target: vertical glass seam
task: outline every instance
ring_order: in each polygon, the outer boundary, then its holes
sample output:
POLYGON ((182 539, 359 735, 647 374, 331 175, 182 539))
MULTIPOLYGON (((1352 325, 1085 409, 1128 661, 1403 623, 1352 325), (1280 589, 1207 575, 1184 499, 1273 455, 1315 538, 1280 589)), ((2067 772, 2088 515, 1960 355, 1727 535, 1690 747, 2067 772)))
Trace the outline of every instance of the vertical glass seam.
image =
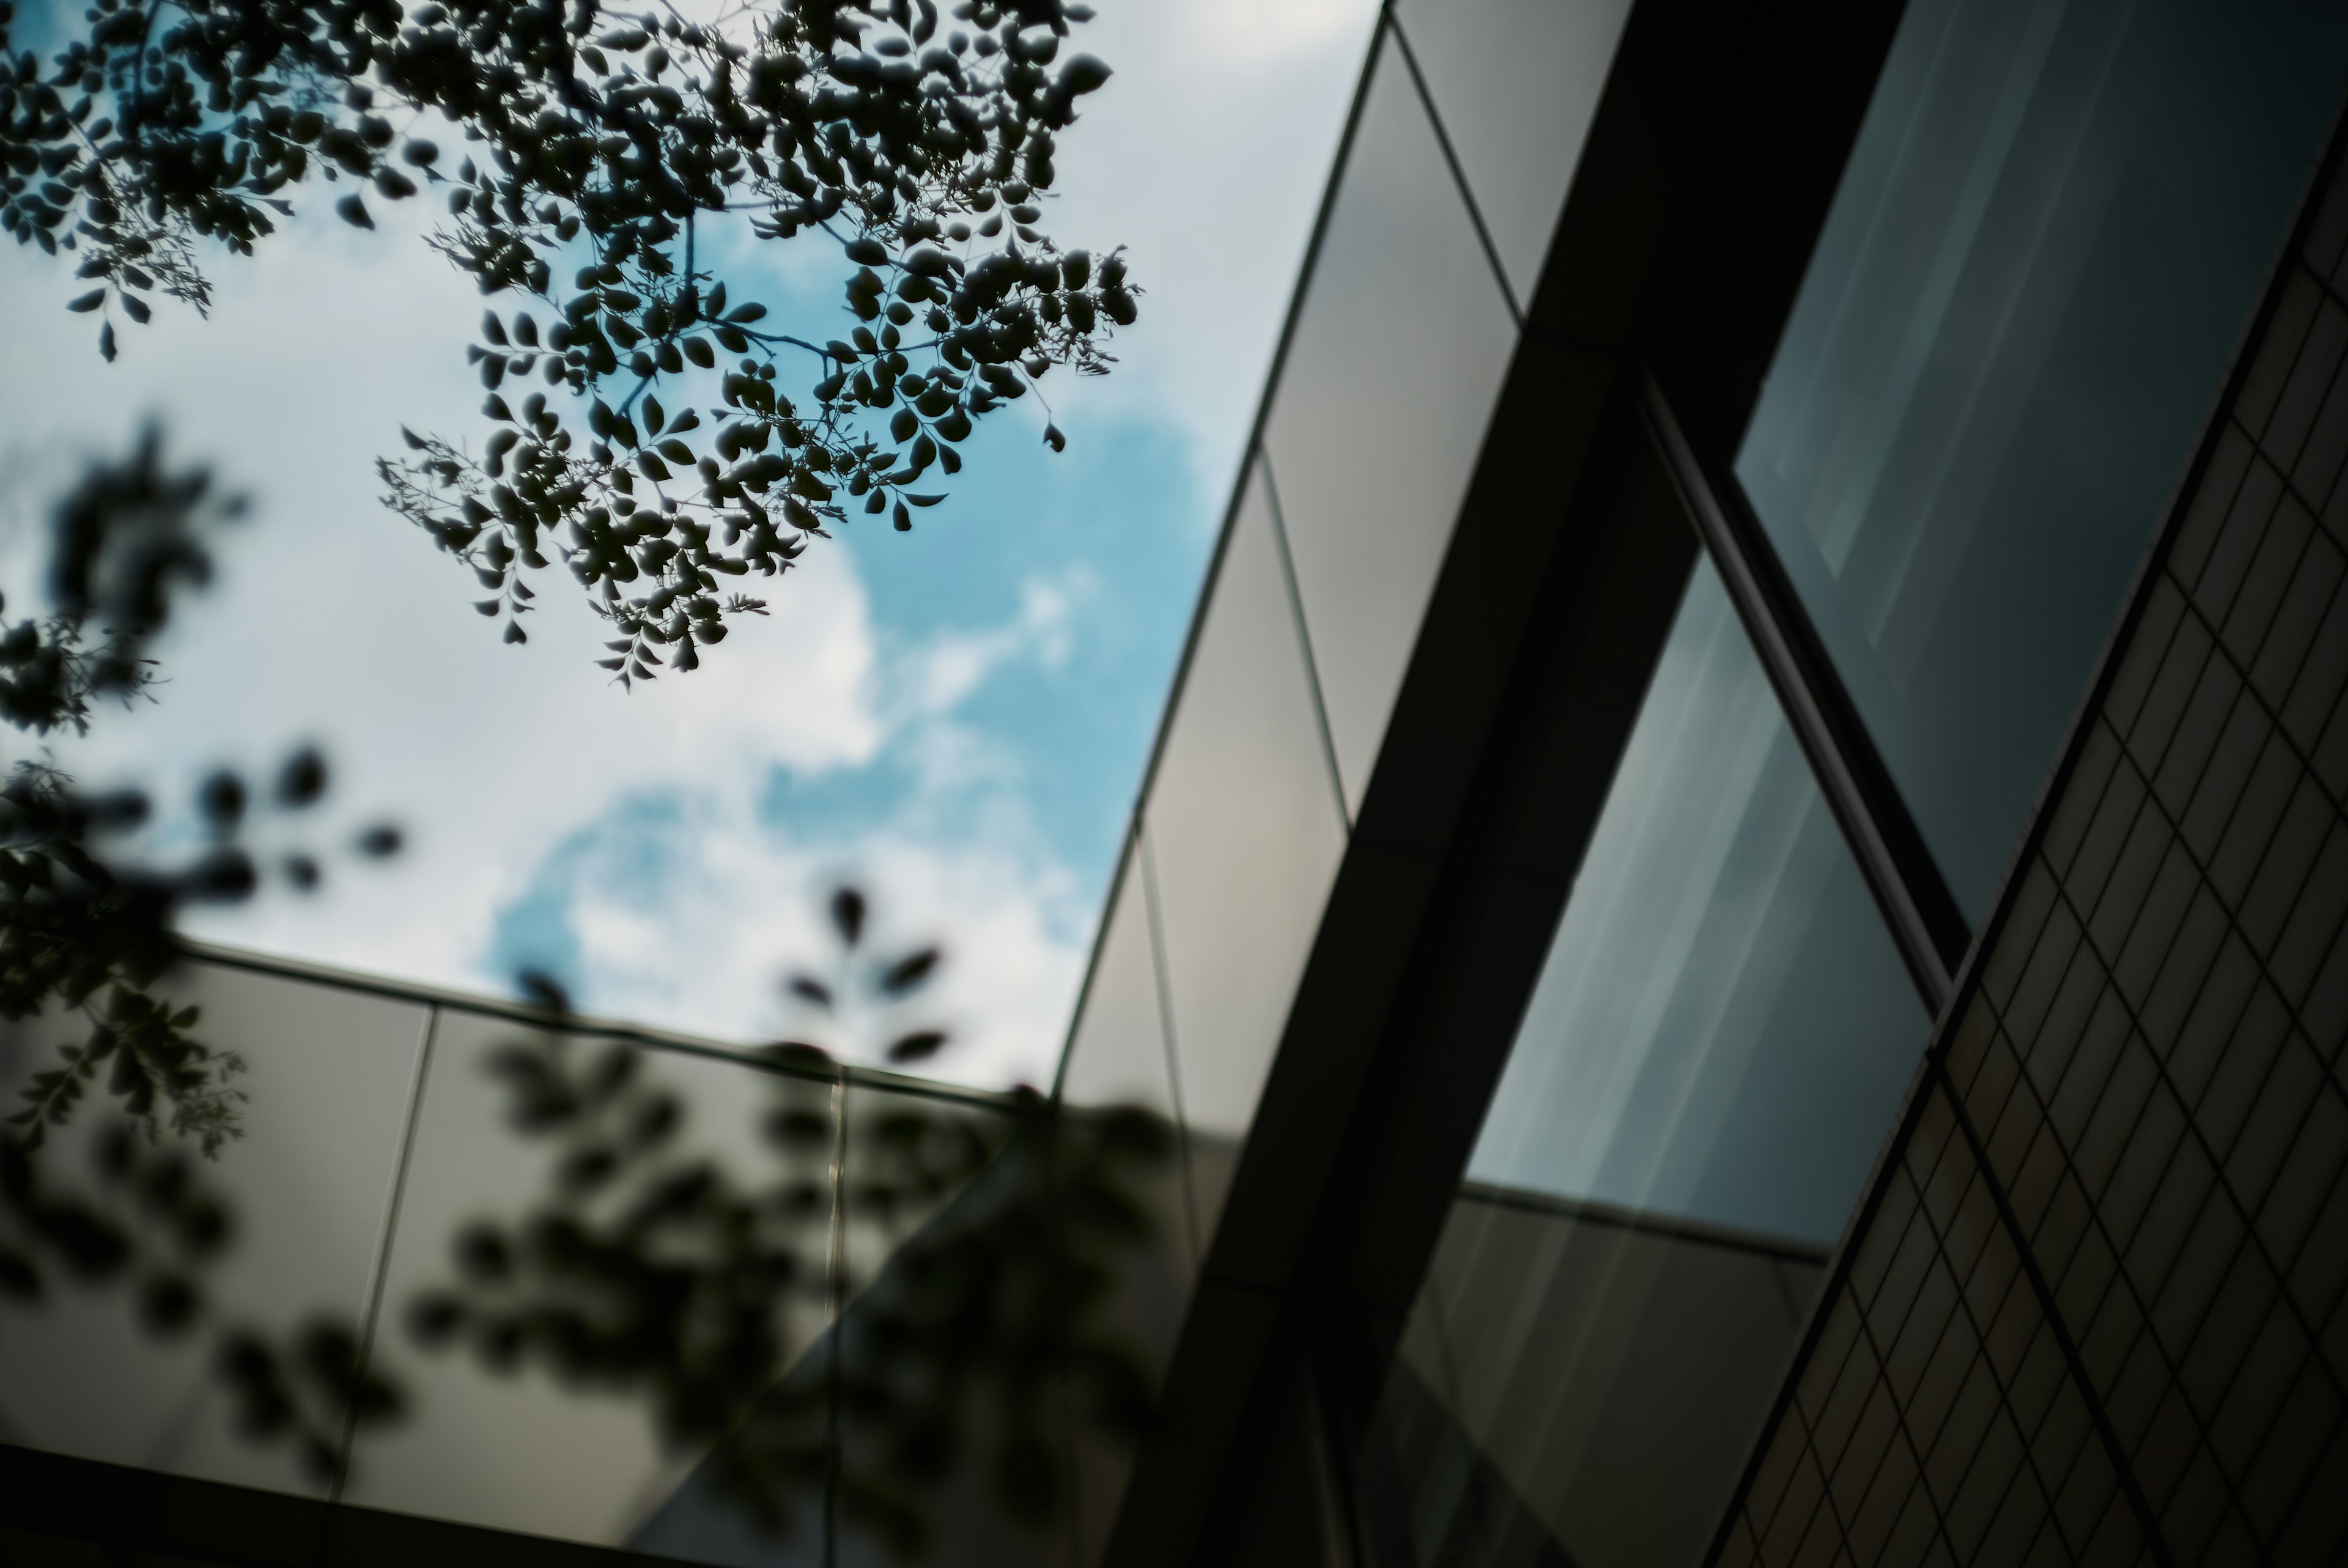
POLYGON ((1399 19, 1389 10, 1385 18, 1431 129, 1468 213, 1472 227, 1512 321, 1520 333, 1524 329, 1524 313, 1519 305, 1459 159, 1399 19))
MULTIPOLYGON (((440 1014, 438 1004, 427 1004, 398 1153, 381 1224, 376 1255, 372 1262, 354 1368, 362 1378, 369 1368, 408 1169, 415 1143, 440 1014)), ((334 1471, 325 1501, 331 1505, 339 1501, 346 1482, 356 1425, 356 1406, 346 1406, 340 1423, 334 1471)))
POLYGON ((1056 1105, 1062 1100, 1078 1037, 1099 974, 1108 927, 1128 876, 1134 875, 1133 861, 1139 826, 1138 808, 1128 814, 1123 852, 1113 872, 1103 901, 1093 940, 1088 948, 1085 969, 1069 1013, 1048 1096, 1056 1105))
MULTIPOLYGON (((1364 60, 1340 135, 1328 182, 1323 189, 1247 436, 1246 450, 1252 451, 1262 444, 1279 391, 1313 278, 1322 260, 1323 244, 1334 210, 1382 52, 1385 30, 1383 25, 1372 27, 1364 60)), ((1229 498, 1200 584, 1191 620, 1168 687, 1168 694, 1137 791, 1136 821, 1145 810, 1169 742, 1172 718, 1186 686, 1209 609, 1218 586, 1246 493, 1246 468, 1243 461, 1229 498)))
MULTIPOLYGON (((1328 715, 1311 632, 1303 600, 1268 449, 1259 448, 1254 456, 1264 484, 1271 528, 1281 566, 1286 598, 1303 659, 1316 729, 1340 820, 1350 835, 1354 822, 1328 715)), ((1361 781, 1365 791, 1367 780, 1361 781)))
MULTIPOLYGON (((1385 32, 1383 24, 1372 27, 1341 129, 1330 175, 1321 192, 1311 228, 1248 430, 1247 451, 1260 446, 1326 234, 1375 73, 1385 32)), ((1246 466, 1241 462, 1238 481, 1231 488, 1200 584, 1189 623, 1171 672, 1157 725, 1137 784, 1128 828, 1138 841, 1170 732, 1172 717, 1179 702, 1245 497, 1246 466)), ((1089 989, 1107 927, 1105 916, 1087 961, 1082 995, 1089 989)), ((1061 1054, 1060 1079, 1064 1080, 1075 1036, 1074 1016, 1061 1054)), ((1382 16, 1392 0, 1380 0, 1382 16)))
POLYGON ((1164 948, 1154 855, 1140 825, 1137 823, 1132 838, 1134 852, 1142 872, 1144 900, 1143 913, 1150 950, 1154 997, 1159 1009, 1183 1190, 1186 1230, 1194 1269, 1203 1267, 1201 1229, 1191 1165, 1189 1126, 1172 1007, 1170 972, 1164 948))
POLYGON ((834 1125, 833 1154, 829 1169, 830 1207, 826 1261, 826 1297, 829 1352, 826 1361, 826 1467, 822 1532, 822 1558, 825 1568, 837 1568, 839 1506, 844 1467, 843 1440, 840 1423, 843 1399, 844 1311, 846 1300, 847 1239, 845 1208, 846 1167, 848 1155, 847 1080, 844 1074, 834 1077, 829 1094, 834 1125))

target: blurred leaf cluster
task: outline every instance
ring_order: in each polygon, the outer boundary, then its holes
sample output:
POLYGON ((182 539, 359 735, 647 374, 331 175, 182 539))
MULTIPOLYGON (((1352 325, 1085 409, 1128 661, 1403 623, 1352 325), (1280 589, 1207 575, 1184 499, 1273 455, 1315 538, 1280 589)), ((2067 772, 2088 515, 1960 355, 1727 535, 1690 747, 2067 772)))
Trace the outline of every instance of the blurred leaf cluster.
POLYGON ((116 1121, 94 1142, 95 1192, 75 1192, 51 1181, 36 1149, 15 1138, 0 1138, 0 1295, 30 1301, 46 1295, 55 1274, 85 1286, 121 1286, 130 1293, 141 1327, 167 1343, 207 1335, 212 1375, 229 1398, 234 1428, 257 1443, 291 1442, 305 1471, 323 1482, 334 1476, 346 1445, 345 1424, 373 1424, 396 1416, 402 1404, 396 1389, 364 1371, 355 1336, 345 1322, 322 1313, 283 1337, 222 1319, 204 1277, 236 1240, 234 1212, 184 1147, 152 1145, 130 1121, 116 1121))
MULTIPOLYGON (((237 497, 220 496, 205 470, 170 466, 151 430, 126 457, 96 462, 53 512, 46 617, 0 621, 0 717, 26 739, 0 786, 0 1020, 23 1020, 57 1009, 83 1010, 92 1033, 25 1092, 31 1105, 7 1119, 30 1148, 71 1112, 88 1086, 99 1081, 152 1140, 167 1117, 173 1132, 196 1138, 208 1155, 234 1132, 233 1056, 211 1051, 189 1035, 194 1014, 168 1009, 146 991, 175 958, 170 923, 184 905, 249 898, 270 876, 246 840, 259 815, 307 813, 327 792, 327 764, 314 749, 296 750, 264 793, 231 770, 213 773, 195 791, 199 844, 168 862, 132 850, 153 806, 144 791, 87 792, 57 767, 46 744, 57 732, 88 733, 98 703, 129 704, 151 695, 149 645, 170 621, 175 596, 211 580, 211 540, 243 509, 237 497)), ((297 848, 280 856, 273 873, 296 889, 314 889, 323 877, 316 856, 297 848)), ((378 857, 398 848, 397 830, 379 825, 362 833, 356 848, 378 857)))
MULTIPOLYGON (((804 1041, 768 1048, 767 1102, 757 1126, 767 1159, 750 1166, 687 1149, 685 1103, 633 1046, 610 1042, 586 1052, 557 1019, 490 1059, 517 1133, 549 1144, 549 1192, 517 1218, 474 1221, 452 1241, 453 1282, 409 1304, 409 1331, 425 1347, 466 1346, 493 1371, 541 1370, 567 1383, 639 1396, 668 1447, 698 1455, 708 1492, 774 1533, 810 1509, 870 1530, 903 1556, 933 1543, 937 1488, 967 1469, 1011 1520, 1034 1529, 1063 1514, 1069 1397, 1092 1430, 1122 1440, 1138 1433, 1151 1404, 1144 1359, 1108 1327, 1101 1309, 1128 1255, 1155 1239, 1138 1184, 1171 1154, 1169 1130, 1138 1111, 1069 1118, 1032 1090, 977 1102, 872 1085, 804 1041)), ((867 900, 844 888, 829 903, 839 949, 829 980, 798 971, 791 989, 826 1012, 843 1011, 852 984, 880 1020, 916 996, 942 962, 934 947, 875 959, 861 952, 867 900)), ((561 992, 541 977, 524 988, 557 1009, 561 992)))
MULTIPOLYGON (((202 1280, 233 1239, 231 1211, 196 1167, 241 1134, 242 1059, 198 1039, 199 1009, 170 1003, 152 989, 177 957, 171 921, 184 905, 246 899, 270 877, 246 840, 259 813, 304 814, 326 793, 327 766, 314 750, 297 750, 260 798, 239 774, 222 770, 203 780, 192 803, 199 844, 172 861, 137 853, 133 835, 151 816, 150 798, 137 790, 89 794, 57 766, 45 743, 58 733, 87 733, 101 705, 149 698, 155 665, 148 651, 182 594, 211 580, 212 539, 242 508, 201 469, 170 466, 152 431, 124 458, 97 462, 53 512, 46 616, 0 621, 0 717, 25 740, 0 786, 0 1023, 77 1017, 88 1030, 20 1089, 21 1105, 0 1122, 0 1296, 38 1300, 59 1276, 88 1284, 125 1283, 135 1293, 142 1323, 161 1336, 213 1335, 213 1365, 244 1430, 271 1440, 292 1440, 318 1474, 330 1472, 344 1412, 376 1418, 390 1411, 390 1391, 364 1383, 351 1331, 321 1318, 280 1348, 267 1335, 215 1320, 202 1280), (95 1095, 105 1119, 88 1143, 98 1181, 92 1192, 57 1182, 50 1144, 95 1095)), ((297 849, 281 856, 273 875, 298 889, 315 887, 323 875, 314 856, 297 849)), ((379 825, 361 835, 360 853, 380 855, 397 848, 396 830, 379 825)))
POLYGON ((560 558, 616 632, 605 664, 623 683, 693 667, 737 615, 765 611, 737 579, 785 571, 815 536, 860 512, 909 530, 913 510, 937 504, 977 420, 1031 393, 1052 367, 1105 373, 1109 338, 1138 313, 1123 255, 1060 248, 1042 227, 1060 136, 1109 69, 1061 46, 1090 9, 1061 0, 964 0, 944 17, 932 0, 763 0, 690 22, 671 7, 634 15, 581 0, 97 0, 47 62, 11 43, 11 7, 0 5, 0 229, 48 251, 71 252, 88 288, 70 307, 101 314, 100 351, 117 354, 116 316, 147 322, 157 292, 206 307, 200 241, 246 254, 294 210, 285 196, 313 174, 356 187, 336 203, 347 221, 373 228, 368 202, 440 193, 448 217, 433 243, 489 295, 521 297, 486 313, 471 348, 494 428, 479 448, 405 431, 409 454, 377 464, 387 501, 473 571, 511 642, 534 594, 524 577, 560 558), (778 331, 716 258, 746 254, 732 231, 770 241, 819 235, 842 255, 845 318, 837 333, 778 331), (451 158, 431 136, 447 127, 478 150, 451 158))

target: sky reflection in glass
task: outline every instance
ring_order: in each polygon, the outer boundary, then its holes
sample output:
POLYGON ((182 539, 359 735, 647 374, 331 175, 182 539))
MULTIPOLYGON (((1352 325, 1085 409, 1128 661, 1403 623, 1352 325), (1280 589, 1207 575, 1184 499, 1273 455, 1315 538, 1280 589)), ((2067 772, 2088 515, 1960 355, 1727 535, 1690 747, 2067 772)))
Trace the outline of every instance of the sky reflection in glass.
POLYGON ((1469 1163, 1469 1179, 1561 1198, 1590 1200, 1824 1245, 1836 1239, 1925 1040, 1928 1020, 1714 569, 1701 561, 1687 590, 1469 1163))
POLYGON ((2272 0, 1921 0, 1908 10, 1735 467, 1965 913, 1982 917, 2136 564, 2150 541, 2275 253, 2348 67, 2348 10, 2272 0))

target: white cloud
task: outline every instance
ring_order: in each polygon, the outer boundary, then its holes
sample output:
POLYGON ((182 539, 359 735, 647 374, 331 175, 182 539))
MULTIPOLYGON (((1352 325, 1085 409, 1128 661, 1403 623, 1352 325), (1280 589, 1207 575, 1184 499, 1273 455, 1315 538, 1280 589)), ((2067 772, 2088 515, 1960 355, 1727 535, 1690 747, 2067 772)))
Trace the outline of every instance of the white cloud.
MULTIPOLYGON (((767 1027, 776 956, 811 949, 808 887, 851 868, 955 936, 960 954, 942 995, 972 1041, 946 1068, 960 1076, 1048 1075, 1037 1041, 1056 1045, 1089 936, 1091 891, 1043 849, 1002 741, 959 713, 990 679, 1025 661, 1056 669, 1083 657, 1072 614, 1088 589, 1080 574, 1042 572, 1004 624, 890 637, 849 551, 821 547, 767 593, 774 618, 747 622, 695 672, 623 695, 592 668, 604 627, 552 573, 520 650, 470 610, 465 574, 378 505, 371 459, 396 445, 398 426, 478 432, 479 391, 459 349, 479 297, 419 241, 427 203, 375 204, 378 233, 359 234, 329 219, 332 187, 304 191, 306 214, 248 261, 215 258, 212 320, 166 305, 149 328, 124 328, 121 361, 98 361, 92 318, 65 313, 70 268, 15 246, 0 255, 0 485, 53 493, 86 455, 121 449, 140 416, 160 415, 178 454, 203 456, 258 502, 216 589, 160 649, 172 679, 157 708, 102 730, 72 758, 88 774, 191 778, 221 762, 263 769, 300 741, 323 742, 336 767, 335 830, 388 813, 405 818, 412 847, 390 867, 350 869, 314 901, 278 899, 199 921, 202 934, 318 961, 469 987, 479 987, 496 922, 566 842, 648 792, 675 796, 689 830, 672 853, 679 899, 634 907, 585 878, 573 925, 592 956, 611 961, 611 1005, 731 1034, 767 1027), (776 766, 808 779, 865 767, 888 751, 917 779, 889 821, 848 841, 779 835, 757 819, 756 789, 776 766)), ((1063 141, 1057 231, 1074 244, 1127 243, 1148 301, 1117 376, 1052 393, 1074 440, 1122 417, 1184 432, 1198 468, 1201 538, 1218 518, 1375 10, 1370 0, 1103 2, 1079 43, 1118 70, 1063 141)), ((23 538, 0 542, 0 564, 23 565, 23 538)))
POLYGON ((951 845, 889 830, 850 842, 810 845, 764 827, 746 798, 700 793, 659 837, 665 881, 657 911, 629 896, 624 874, 604 878, 596 856, 584 857, 569 908, 592 990, 582 999, 596 1012, 653 1018, 710 1034, 806 1038, 850 1058, 878 1061, 892 1030, 884 1020, 852 1017, 842 1026, 784 999, 785 962, 820 963, 833 949, 819 911, 820 896, 843 878, 872 890, 879 919, 866 949, 895 957, 930 940, 944 943, 949 958, 930 991, 895 1015, 898 1029, 944 1024, 952 1042, 941 1057, 919 1069, 970 1083, 1049 1082, 1086 950, 1056 917, 1073 894, 1066 877, 1016 848, 984 837, 951 845))
POLYGON ((941 979, 906 1021, 949 1023, 953 1047, 928 1069, 976 1083, 1049 1082, 1090 930, 1089 893, 1050 855, 1021 794, 1020 764, 995 739, 954 713, 990 678, 1023 662, 1048 666, 1067 657, 1067 589, 1041 579, 1030 583, 1014 617, 999 626, 942 632, 909 650, 884 676, 876 706, 894 716, 887 740, 911 783, 878 826, 814 839, 788 816, 778 822, 759 803, 763 770, 744 766, 609 813, 543 868, 559 878, 589 1009, 722 1035, 791 1033, 850 1056, 875 1059, 889 1037, 879 1020, 829 1027, 819 1016, 789 1010, 779 983, 783 962, 818 962, 832 950, 819 911, 825 895, 845 879, 869 889, 877 920, 867 951, 893 954, 934 940, 949 950, 941 979))
POLYGON ((1032 579, 1025 585, 1016 616, 1007 624, 969 632, 945 631, 915 647, 903 659, 897 702, 901 722, 945 714, 980 687, 989 675, 1011 659, 1029 651, 1045 670, 1065 667, 1075 643, 1071 620, 1074 600, 1083 596, 1090 575, 1078 566, 1050 579, 1032 579))

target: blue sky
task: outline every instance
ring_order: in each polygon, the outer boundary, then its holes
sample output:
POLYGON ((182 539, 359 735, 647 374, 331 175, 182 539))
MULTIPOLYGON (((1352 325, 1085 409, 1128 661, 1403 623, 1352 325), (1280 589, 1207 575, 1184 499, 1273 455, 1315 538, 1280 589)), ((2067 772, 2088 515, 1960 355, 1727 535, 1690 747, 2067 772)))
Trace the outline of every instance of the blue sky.
MULTIPOLYGON (((64 759, 88 776, 188 782, 221 762, 263 768, 299 741, 324 743, 339 774, 325 833, 389 812, 408 825, 412 850, 389 866, 346 871, 315 899, 282 896, 197 921, 197 935, 321 962, 476 989, 502 989, 521 963, 555 969, 592 1010, 737 1040, 805 1031, 776 984, 785 960, 822 950, 815 897, 841 875, 873 887, 887 941, 944 938, 953 952, 935 1003, 959 1040, 936 1071, 973 1082, 1049 1079, 1120 838, 1375 14, 1367 0, 1104 0, 1083 44, 1118 71, 1064 141, 1055 234, 1098 251, 1124 242, 1147 298, 1111 378, 1045 383, 1069 450, 1049 454, 1034 408, 1015 405, 975 436, 952 498, 906 535, 864 527, 817 549, 770 593, 774 612, 715 649, 700 671, 623 694, 592 667, 602 626, 551 579, 526 648, 505 649, 468 606, 469 580, 376 502, 369 464, 401 424, 471 434, 480 395, 461 357, 478 297, 422 246, 423 204, 378 210, 375 235, 335 223, 322 198, 255 261, 219 261, 213 320, 165 310, 103 365, 88 319, 64 313, 68 272, 28 250, 0 256, 0 577, 18 595, 40 506, 88 453, 121 446, 147 413, 256 499, 220 586, 163 648, 170 680, 159 704, 109 724, 64 759)), ((835 310, 827 257, 779 245, 758 254, 778 314, 835 310)))
MULTIPOLYGON (((1071 952, 1087 944, 1198 586, 1220 501, 1202 490, 1178 435, 1160 425, 1118 419, 1055 457, 1025 422, 984 433, 951 504, 923 516, 912 537, 867 526, 844 539, 870 598, 873 636, 882 649, 932 651, 904 674, 902 700, 923 716, 892 728, 868 757, 821 768, 766 760, 756 765, 747 814, 778 855, 798 846, 860 875, 860 847, 885 839, 986 845, 1037 898, 1046 938, 1071 952)), ((661 1011, 642 972, 666 959, 665 943, 651 947, 644 965, 582 941, 580 913, 603 900, 668 909, 705 883, 697 780, 658 781, 618 798, 550 850, 523 890, 499 909, 490 968, 545 968, 622 1010, 661 1011)), ((920 909, 884 909, 919 925, 920 909)))

